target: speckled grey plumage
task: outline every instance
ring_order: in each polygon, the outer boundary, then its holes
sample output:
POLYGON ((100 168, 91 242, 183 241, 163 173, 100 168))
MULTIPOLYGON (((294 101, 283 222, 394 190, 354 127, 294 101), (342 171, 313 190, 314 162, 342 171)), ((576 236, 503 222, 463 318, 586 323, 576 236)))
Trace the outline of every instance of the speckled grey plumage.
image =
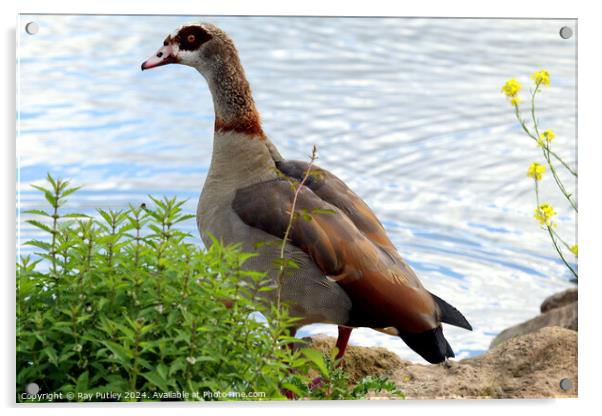
MULTIPOLYGON (((275 166, 272 154, 265 141, 249 139, 250 137, 234 132, 223 134, 215 134, 212 159, 208 175, 200 197, 197 212, 197 222, 202 239, 207 246, 211 244, 210 233, 225 243, 242 243, 244 251, 258 251, 259 256, 251 258, 246 264, 246 269, 267 272, 275 285, 278 272, 273 262, 280 256, 279 249, 282 240, 244 223, 232 209, 232 201, 237 190, 253 184, 276 178, 275 166), (267 243, 256 249, 257 242, 267 243)), ((302 318, 300 325, 318 322, 343 324, 347 321, 351 307, 351 301, 341 287, 323 274, 308 255, 294 245, 286 244, 286 257, 295 260, 300 267, 291 271, 283 278, 282 299, 290 304, 292 314, 302 318)), ((274 301, 275 291, 265 292, 274 301)))

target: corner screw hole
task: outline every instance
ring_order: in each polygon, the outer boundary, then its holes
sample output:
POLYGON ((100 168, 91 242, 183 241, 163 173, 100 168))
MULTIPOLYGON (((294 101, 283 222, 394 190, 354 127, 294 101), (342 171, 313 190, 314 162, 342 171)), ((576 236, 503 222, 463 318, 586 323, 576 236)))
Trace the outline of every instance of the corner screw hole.
POLYGON ((567 26, 565 26, 561 28, 559 32, 561 38, 563 39, 567 39, 571 38, 573 34, 573 30, 569 27, 567 26))
POLYGON ((40 390, 40 388, 38 384, 34 382, 34 383, 28 383, 25 389, 26 393, 30 395, 37 395, 40 390))
POLYGON ((38 23, 34 22, 28 22, 25 27, 25 31, 30 35, 34 35, 39 32, 39 27, 38 23))
POLYGON ((573 385, 572 380, 568 378, 564 378, 560 380, 560 388, 565 391, 572 389, 573 385))

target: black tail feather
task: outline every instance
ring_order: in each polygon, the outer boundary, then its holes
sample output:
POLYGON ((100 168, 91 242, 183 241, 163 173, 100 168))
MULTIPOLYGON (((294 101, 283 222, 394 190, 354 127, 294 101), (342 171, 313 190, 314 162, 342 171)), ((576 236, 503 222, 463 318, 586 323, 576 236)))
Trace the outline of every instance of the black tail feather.
POLYGON ((461 312, 451 305, 442 299, 435 295, 429 292, 435 301, 439 308, 441 314, 440 318, 442 322, 459 327, 469 330, 473 329, 471 325, 461 312))
POLYGON ((399 335, 406 344, 413 350, 430 363, 435 364, 443 362, 447 357, 456 357, 451 347, 444 336, 441 326, 439 326, 431 330, 420 333, 413 333, 401 331, 399 335))

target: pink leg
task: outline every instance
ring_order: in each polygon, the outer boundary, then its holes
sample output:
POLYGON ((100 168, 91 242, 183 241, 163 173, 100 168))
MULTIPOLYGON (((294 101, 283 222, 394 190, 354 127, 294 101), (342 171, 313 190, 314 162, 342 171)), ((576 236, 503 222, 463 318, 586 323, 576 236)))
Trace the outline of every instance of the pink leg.
POLYGON ((338 336, 337 340, 336 345, 338 352, 335 359, 340 359, 344 356, 350 336, 353 328, 341 326, 338 326, 338 336))

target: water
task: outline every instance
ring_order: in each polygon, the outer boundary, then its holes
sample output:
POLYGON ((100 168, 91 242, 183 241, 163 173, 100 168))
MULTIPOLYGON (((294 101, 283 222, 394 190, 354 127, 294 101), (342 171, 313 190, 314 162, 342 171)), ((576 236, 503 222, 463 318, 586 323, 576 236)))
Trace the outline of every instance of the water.
MULTIPOLYGON (((459 358, 481 353, 500 330, 536 315, 541 301, 550 294, 571 286, 568 272, 559 261, 549 239, 533 220, 534 194, 526 170, 532 161, 544 162, 535 144, 522 134, 500 89, 506 79, 517 78, 527 87, 531 72, 545 67, 552 75, 552 86, 540 94, 540 124, 557 132, 554 147, 571 165, 576 163, 576 40, 562 40, 557 33, 562 25, 577 27, 574 20, 490 20, 450 19, 204 17, 227 31, 236 42, 264 122, 264 128, 286 158, 306 160, 313 144, 318 147, 319 165, 332 171, 363 197, 381 219, 395 244, 419 275, 427 288, 461 309, 476 329, 472 332, 446 326, 445 331, 459 358)), ((213 123, 212 103, 204 79, 191 68, 173 65, 141 73, 139 65, 161 45, 165 35, 194 18, 146 16, 21 16, 22 25, 34 19, 41 27, 36 36, 19 33, 19 64, 18 210, 41 208, 41 198, 28 184, 41 184, 47 171, 86 187, 71 199, 71 208, 92 212, 95 207, 119 209, 148 200, 148 194, 190 198, 184 208, 194 214, 211 155, 213 123)), ((559 231, 573 244, 577 220, 557 193, 549 175, 542 184, 543 199, 557 206, 559 231)), ((398 339, 363 328, 352 333, 351 344, 385 346, 407 359, 420 360, 398 339)), ((18 247, 38 234, 20 215, 18 247)), ((301 335, 320 333, 336 335, 336 326, 315 325, 305 328, 301 335)), ((194 220, 185 227, 196 236, 194 220)), ((575 184, 563 176, 572 191, 575 184)))

